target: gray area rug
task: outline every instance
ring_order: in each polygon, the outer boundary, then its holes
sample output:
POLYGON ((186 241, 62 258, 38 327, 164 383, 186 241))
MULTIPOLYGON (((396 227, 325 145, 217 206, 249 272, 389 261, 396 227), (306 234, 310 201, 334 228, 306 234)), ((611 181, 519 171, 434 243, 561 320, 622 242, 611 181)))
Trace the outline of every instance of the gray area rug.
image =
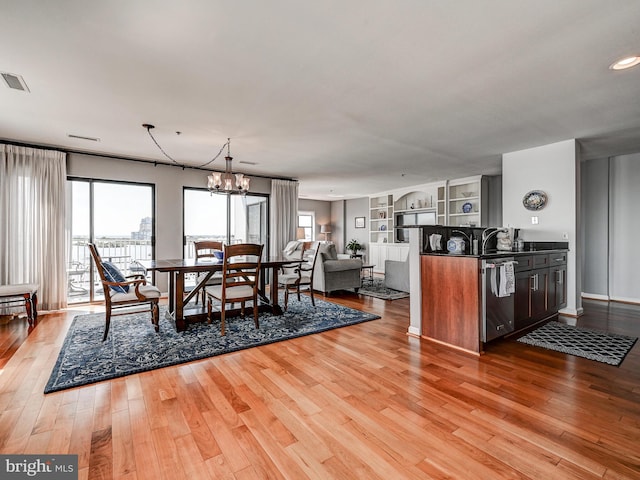
POLYGON ((619 366, 627 354, 636 342, 637 338, 607 333, 564 324, 556 321, 552 321, 516 340, 520 342, 569 354, 612 365, 619 366))
POLYGON ((75 317, 70 327, 44 392, 48 393, 132 374, 187 362, 321 332, 380 318, 379 316, 352 309, 326 301, 316 299, 316 308, 312 306, 309 298, 305 296, 298 302, 295 297, 290 299, 288 311, 280 316, 261 314, 259 319, 260 329, 255 328, 252 316, 226 318, 226 336, 221 336, 219 321, 209 324, 205 322, 190 325, 186 331, 178 333, 171 322, 166 317, 166 307, 161 307, 159 333, 155 332, 150 321, 150 314, 144 313, 112 317, 110 331, 106 341, 102 343, 105 321, 104 313, 83 315, 75 317))
POLYGON ((362 285, 358 291, 359 294, 389 300, 394 300, 409 297, 409 293, 388 288, 384 286, 384 280, 379 278, 375 278, 372 280, 363 280, 362 285))

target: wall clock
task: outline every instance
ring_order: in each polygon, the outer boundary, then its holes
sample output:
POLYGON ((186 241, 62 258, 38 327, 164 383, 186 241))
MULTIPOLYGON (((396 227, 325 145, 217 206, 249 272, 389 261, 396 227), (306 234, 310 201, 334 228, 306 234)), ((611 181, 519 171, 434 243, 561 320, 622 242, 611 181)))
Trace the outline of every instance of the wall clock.
POLYGON ((523 204, 526 209, 536 211, 540 210, 544 208, 547 202, 547 197, 545 192, 537 190, 532 190, 526 194, 523 198, 523 204))

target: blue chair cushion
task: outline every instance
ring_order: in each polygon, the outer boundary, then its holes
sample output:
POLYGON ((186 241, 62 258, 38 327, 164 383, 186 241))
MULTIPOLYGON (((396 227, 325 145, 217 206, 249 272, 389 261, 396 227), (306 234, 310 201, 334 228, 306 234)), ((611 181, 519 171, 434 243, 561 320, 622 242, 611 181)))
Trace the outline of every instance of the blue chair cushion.
MULTIPOLYGON (((102 262, 102 264, 107 281, 114 282, 125 282, 126 279, 120 270, 113 264, 109 262, 102 262)), ((129 285, 125 286, 109 286, 116 292, 123 293, 127 293, 129 290, 129 285)))

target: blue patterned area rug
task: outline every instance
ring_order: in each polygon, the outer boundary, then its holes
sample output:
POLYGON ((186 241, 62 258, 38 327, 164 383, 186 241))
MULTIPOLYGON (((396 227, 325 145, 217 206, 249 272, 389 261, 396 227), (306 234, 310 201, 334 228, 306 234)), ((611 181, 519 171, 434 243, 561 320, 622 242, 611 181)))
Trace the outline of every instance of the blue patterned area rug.
POLYGON ((637 338, 607 333, 565 324, 556 321, 552 321, 517 339, 520 342, 605 363, 616 366, 620 364, 636 342, 637 338))
POLYGON ((314 308, 306 294, 299 303, 295 298, 290 298, 288 311, 280 316, 261 314, 259 319, 260 329, 255 329, 252 315, 226 318, 226 336, 220 335, 220 322, 191 324, 186 331, 178 333, 171 322, 165 318, 166 309, 161 306, 159 334, 155 332, 150 321, 150 314, 144 313, 112 317, 110 331, 106 341, 102 342, 105 321, 103 313, 76 316, 70 327, 44 392, 48 393, 141 372, 215 356, 256 346, 268 344, 376 319, 381 317, 317 299, 314 308))

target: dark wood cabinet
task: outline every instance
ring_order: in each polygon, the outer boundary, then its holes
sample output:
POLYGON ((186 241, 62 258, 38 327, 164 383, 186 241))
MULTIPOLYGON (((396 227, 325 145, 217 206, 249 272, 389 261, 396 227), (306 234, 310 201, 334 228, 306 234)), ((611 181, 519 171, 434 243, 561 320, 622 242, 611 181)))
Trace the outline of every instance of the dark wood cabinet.
POLYGON ((514 328, 516 331, 525 328, 530 325, 531 313, 530 293, 531 279, 531 271, 526 270, 515 273, 516 283, 514 302, 514 328))
POLYGON ((542 269, 536 269, 531 271, 530 293, 531 297, 531 318, 532 322, 536 322, 547 317, 550 314, 548 306, 549 282, 549 268, 544 268, 542 269))
POLYGON ((561 252, 559 253, 549 255, 549 261, 550 265, 549 270, 549 309, 557 311, 567 306, 567 288, 566 284, 567 264, 567 256, 566 252, 561 252))
POLYGON ((566 306, 566 252, 549 253, 520 256, 516 258, 517 263, 515 268, 516 284, 514 303, 514 322, 516 331, 526 328, 557 313, 559 309, 566 306))

